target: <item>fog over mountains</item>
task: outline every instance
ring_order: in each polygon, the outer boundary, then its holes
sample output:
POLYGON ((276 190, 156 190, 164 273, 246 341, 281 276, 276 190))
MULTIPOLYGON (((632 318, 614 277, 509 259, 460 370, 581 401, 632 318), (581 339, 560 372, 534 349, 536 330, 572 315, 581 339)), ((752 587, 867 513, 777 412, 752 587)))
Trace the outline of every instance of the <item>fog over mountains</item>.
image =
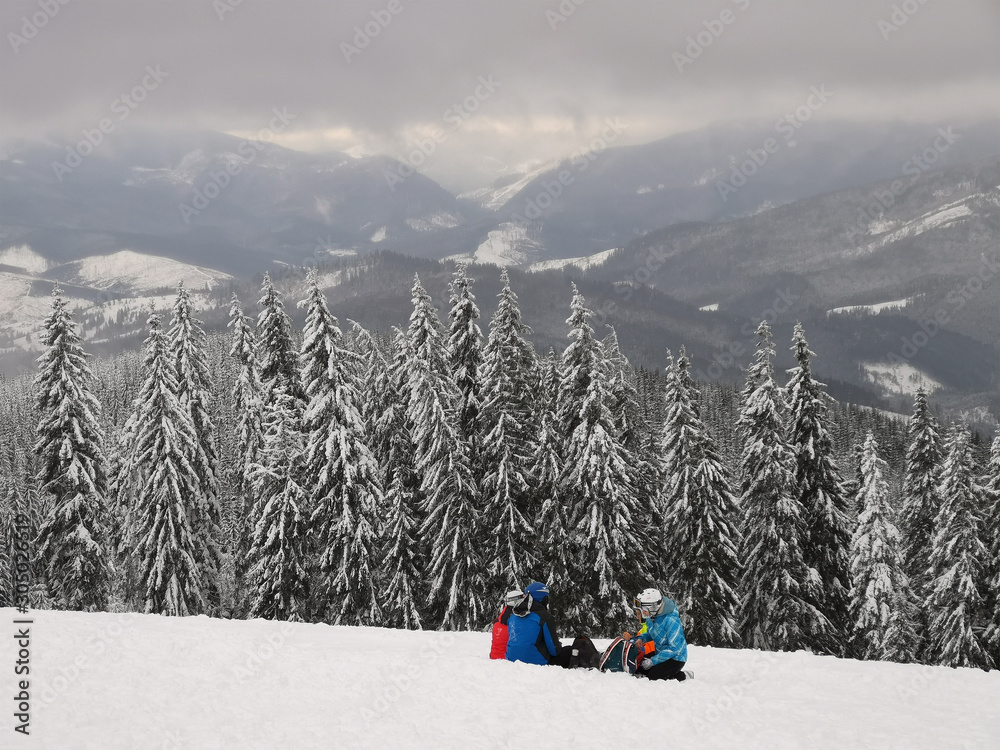
MULTIPOLYGON (((703 378, 738 382, 752 343, 748 322, 773 317, 779 337, 796 319, 806 321, 820 374, 843 384, 840 395, 887 403, 923 384, 966 404, 990 402, 1000 389, 998 228, 1000 224, 1000 122, 875 125, 795 121, 755 126, 722 125, 637 146, 615 146, 622 123, 609 120, 601 136, 532 173, 501 173, 493 183, 457 196, 403 162, 384 156, 305 153, 213 132, 115 134, 92 153, 80 144, 51 143, 9 150, 0 161, 0 369, 9 375, 31 365, 52 282, 59 281, 73 299, 95 350, 110 352, 135 345, 148 302, 164 306, 179 281, 195 291, 210 327, 222 328, 226 298, 235 289, 247 304, 255 301, 255 275, 282 267, 287 292, 294 293, 304 265, 325 265, 335 312, 384 329, 407 319, 411 276, 417 270, 442 300, 452 258, 531 271, 514 276, 538 345, 562 347, 570 278, 584 284, 601 322, 613 323, 635 364, 661 366, 665 347, 686 343, 703 378)), ((484 315, 491 310, 498 272, 486 267, 476 272, 484 315)))

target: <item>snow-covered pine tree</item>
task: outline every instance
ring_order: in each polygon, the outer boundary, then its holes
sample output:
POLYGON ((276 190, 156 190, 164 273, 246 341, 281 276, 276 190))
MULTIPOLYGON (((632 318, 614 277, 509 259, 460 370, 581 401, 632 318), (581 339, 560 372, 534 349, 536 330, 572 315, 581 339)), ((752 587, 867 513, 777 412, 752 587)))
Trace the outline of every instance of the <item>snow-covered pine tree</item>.
POLYGON ((482 379, 482 404, 480 419, 484 437, 481 450, 482 501, 489 538, 488 572, 490 580, 489 597, 495 601, 514 585, 521 585, 538 570, 538 547, 535 543, 533 522, 537 514, 534 507, 535 494, 531 479, 532 459, 535 452, 535 414, 534 410, 536 357, 532 346, 525 336, 531 331, 523 322, 516 294, 511 289, 505 269, 497 309, 491 321, 482 379))
MULTIPOLYGON (((916 394, 913 413, 908 422, 908 443, 902 492, 902 506, 900 525, 904 547, 904 569, 910 580, 913 592, 918 601, 925 601, 930 596, 929 561, 936 517, 940 509, 939 485, 942 460, 939 426, 928 405, 926 392, 921 387, 916 394)), ((922 607, 916 611, 915 625, 921 641, 917 649, 918 656, 922 651, 928 625, 928 612, 922 607)))
POLYGON ((241 608, 244 577, 247 569, 247 555, 253 530, 248 521, 253 515, 253 496, 248 477, 249 467, 257 461, 264 437, 262 392, 255 334, 249 319, 244 313, 238 298, 234 293, 231 303, 229 326, 232 337, 230 355, 236 361, 237 367, 232 392, 232 401, 235 418, 235 455, 232 462, 230 484, 235 494, 230 511, 233 516, 229 521, 236 587, 237 606, 241 608))
POLYGON ((748 369, 738 426, 743 445, 741 460, 742 490, 740 503, 743 513, 743 538, 739 557, 743 564, 740 632, 744 646, 768 650, 791 651, 807 648, 811 641, 810 635, 829 627, 826 619, 811 602, 818 597, 811 589, 818 585, 818 579, 805 563, 802 547, 805 530, 805 514, 794 488, 795 455, 785 435, 787 409, 784 394, 774 381, 772 361, 775 353, 769 325, 763 320, 756 332, 758 340, 754 361, 748 369))
POLYGON ((301 402, 305 401, 299 376, 297 354, 292 338, 290 319, 284 309, 281 295, 274 286, 268 274, 265 273, 261 291, 262 295, 258 303, 261 308, 257 322, 257 348, 261 382, 263 387, 263 404, 270 405, 271 393, 279 384, 284 386, 287 393, 301 402))
POLYGON ((376 573, 377 519, 384 498, 377 465, 367 445, 365 431, 359 412, 359 400, 348 361, 356 356, 345 348, 337 319, 331 314, 314 270, 309 272, 307 311, 300 362, 307 403, 303 421, 305 440, 305 484, 312 499, 310 525, 321 551, 319 567, 322 576, 327 616, 333 624, 373 625, 381 621, 376 573))
POLYGON ((406 418, 409 399, 408 347, 405 332, 395 328, 394 355, 392 363, 386 363, 379 377, 374 380, 378 402, 385 405, 378 416, 373 414, 376 452, 386 490, 381 556, 382 603, 384 622, 390 626, 411 629, 423 627, 426 587, 423 572, 426 564, 425 551, 418 536, 421 525, 418 478, 413 465, 414 448, 406 418))
POLYGON ((308 523, 304 508, 309 493, 303 485, 304 443, 298 401, 288 394, 279 382, 272 394, 272 400, 265 413, 264 441, 256 460, 248 468, 248 481, 257 498, 252 523, 252 536, 247 555, 248 569, 246 575, 250 601, 249 616, 277 620, 308 621, 309 578, 306 568, 308 523))
POLYGON ((811 633, 811 647, 816 651, 833 654, 842 654, 847 644, 849 629, 849 593, 851 588, 849 555, 851 534, 851 522, 840 476, 833 455, 833 446, 828 427, 828 397, 822 389, 824 385, 812 377, 811 360, 814 355, 809 349, 801 323, 795 325, 793 350, 798 366, 788 371, 791 377, 787 387, 791 412, 790 438, 796 457, 795 488, 800 502, 806 513, 805 563, 816 571, 821 582, 820 597, 815 603, 833 627, 829 630, 811 633))
POLYGON ((407 629, 420 629, 422 625, 420 607, 423 591, 421 569, 421 556, 417 540, 418 524, 414 511, 413 493, 407 487, 403 479, 403 472, 396 468, 385 496, 386 515, 381 552, 382 568, 381 603, 384 625, 407 629))
POLYGON ((936 519, 929 563, 930 595, 925 605, 930 613, 927 654, 928 662, 945 666, 990 668, 992 660, 983 646, 981 629, 983 600, 980 585, 987 551, 979 536, 979 511, 981 507, 982 489, 976 481, 969 432, 957 424, 949 433, 946 444, 947 456, 942 467, 940 492, 941 506, 936 519))
POLYGON ((699 414, 698 393, 689 373, 690 363, 682 346, 678 361, 668 369, 666 392, 666 414, 662 444, 665 484, 662 490, 664 522, 663 558, 666 564, 669 588, 678 596, 678 605, 688 638, 694 643, 720 647, 737 647, 740 642, 737 619, 738 597, 736 592, 740 571, 737 551, 742 538, 738 527, 739 509, 725 469, 699 414))
POLYGON ((135 489, 134 530, 131 537, 136 542, 132 553, 138 561, 138 586, 144 612, 176 616, 198 614, 204 610, 203 583, 197 560, 203 557, 197 548, 199 540, 191 524, 199 512, 200 479, 189 459, 197 435, 187 410, 177 398, 178 388, 173 359, 169 353, 158 315, 152 313, 148 322, 149 333, 144 346, 144 380, 133 404, 136 412, 134 463, 138 484, 135 489))
POLYGON ((911 597, 908 580, 903 570, 902 539, 893 519, 889 499, 889 488, 886 480, 887 464, 878 454, 878 443, 870 430, 863 445, 861 468, 861 483, 855 500, 860 511, 858 525, 852 540, 852 570, 853 588, 851 593, 852 651, 860 659, 907 662, 912 660, 917 639, 912 620, 914 604, 911 597))
POLYGON ((171 327, 167 336, 177 378, 178 400, 187 410, 195 430, 196 441, 189 446, 191 452, 187 459, 197 472, 199 483, 197 514, 191 520, 192 530, 199 540, 196 547, 206 605, 211 613, 220 605, 220 574, 223 564, 223 554, 220 548, 221 521, 216 474, 218 463, 214 425, 209 412, 212 388, 212 381, 206 356, 206 338, 201 322, 195 316, 189 293, 181 283, 172 310, 171 327))
POLYGON ((1000 436, 996 436, 992 443, 989 463, 982 481, 982 487, 985 494, 984 516, 981 528, 981 538, 987 550, 986 564, 983 578, 984 582, 985 606, 984 644, 991 655, 994 665, 1000 665, 1000 436))
POLYGON ((609 388, 613 401, 611 409, 615 419, 619 439, 634 458, 634 469, 636 485, 643 510, 647 510, 643 518, 636 520, 650 528, 659 523, 660 519, 654 517, 652 510, 655 506, 661 484, 657 457, 654 449, 655 440, 651 439, 651 430, 642 415, 634 370, 620 347, 617 331, 610 325, 611 331, 604 343, 607 356, 609 388))
POLYGON ((612 401, 608 388, 603 348, 595 338, 589 320, 593 314, 574 285, 571 317, 567 321, 573 341, 564 353, 562 378, 559 395, 560 421, 564 429, 569 428, 557 493, 567 508, 571 558, 570 587, 563 595, 570 604, 562 610, 569 627, 589 630, 623 628, 634 617, 628 604, 644 582, 648 586, 648 531, 634 520, 642 516, 635 485, 631 456, 618 439, 616 424, 609 407, 612 401))
POLYGON ((565 591, 569 589, 571 564, 569 544, 570 534, 568 526, 567 509, 558 493, 558 485, 562 470, 561 452, 563 440, 557 429, 556 405, 560 376, 557 354, 551 350, 542 363, 539 397, 536 401, 536 417, 539 423, 530 473, 531 483, 535 490, 534 504, 538 511, 536 525, 536 548, 539 558, 538 569, 531 577, 547 582, 555 590, 565 591))
POLYGON ((106 547, 107 479, 100 406, 92 391, 93 377, 76 328, 60 289, 53 287, 51 312, 45 321, 42 339, 45 350, 39 360, 40 371, 34 382, 36 407, 39 417, 34 448, 40 464, 37 479, 42 491, 50 497, 50 511, 42 523, 37 537, 37 557, 53 598, 59 608, 79 610, 103 610, 107 608, 112 573, 111 558, 106 547))
POLYGON ((468 276, 466 263, 459 263, 451 283, 450 296, 448 355, 451 374, 460 395, 457 417, 459 430, 469 445, 470 457, 474 466, 478 465, 482 436, 481 424, 483 349, 482 333, 477 321, 481 315, 471 289, 475 280, 468 276))
POLYGON ((592 378, 601 373, 604 361, 602 346, 595 338, 593 328, 589 322, 594 313, 585 307, 584 297, 579 292, 576 285, 572 284, 573 297, 571 305, 571 315, 566 322, 570 329, 571 342, 563 352, 560 367, 560 379, 555 406, 558 430, 563 437, 564 445, 568 445, 576 427, 582 419, 581 411, 592 378))
POLYGON ((413 310, 407 335, 409 358, 408 370, 409 376, 408 423, 414 445, 414 462, 426 513, 419 534, 430 543, 427 573, 429 580, 428 604, 431 609, 429 623, 447 629, 473 629, 483 626, 486 613, 486 580, 480 500, 472 472, 466 442, 462 439, 457 423, 460 394, 449 374, 442 325, 428 295, 416 277, 413 288, 413 310))

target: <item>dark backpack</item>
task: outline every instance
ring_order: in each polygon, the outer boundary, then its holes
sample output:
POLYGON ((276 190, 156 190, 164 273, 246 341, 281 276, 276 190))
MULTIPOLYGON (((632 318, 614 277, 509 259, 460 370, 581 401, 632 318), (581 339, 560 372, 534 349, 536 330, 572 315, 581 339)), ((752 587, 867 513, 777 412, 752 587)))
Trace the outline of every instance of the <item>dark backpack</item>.
POLYGON ((599 668, 600 658, 600 654, 589 637, 580 635, 573 642, 571 649, 571 655, 567 667, 570 668, 585 668, 590 669, 599 668))
POLYGON ((599 663, 599 669, 603 672, 625 672, 629 674, 635 674, 639 651, 632 642, 617 637, 612 642, 601 657, 599 663))

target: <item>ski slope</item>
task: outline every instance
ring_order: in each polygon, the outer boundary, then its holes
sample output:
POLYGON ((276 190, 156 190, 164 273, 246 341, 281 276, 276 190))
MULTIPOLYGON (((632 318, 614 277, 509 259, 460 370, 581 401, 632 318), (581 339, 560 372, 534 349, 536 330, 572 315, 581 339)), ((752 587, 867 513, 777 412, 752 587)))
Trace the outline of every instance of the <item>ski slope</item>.
MULTIPOLYGON (((33 611, 31 630, 31 736, 13 733, 10 698, 13 687, 14 638, 4 638, 2 691, 8 696, 2 747, 62 750, 157 748, 208 750, 219 748, 460 748, 466 750, 558 748, 805 748, 994 749, 1000 746, 1000 672, 860 662, 808 655, 691 648, 690 663, 698 679, 684 683, 654 683, 625 676, 489 661, 489 634, 416 632, 253 621, 33 611)), ((8 625, 20 615, 5 608, 0 613, 8 625)))

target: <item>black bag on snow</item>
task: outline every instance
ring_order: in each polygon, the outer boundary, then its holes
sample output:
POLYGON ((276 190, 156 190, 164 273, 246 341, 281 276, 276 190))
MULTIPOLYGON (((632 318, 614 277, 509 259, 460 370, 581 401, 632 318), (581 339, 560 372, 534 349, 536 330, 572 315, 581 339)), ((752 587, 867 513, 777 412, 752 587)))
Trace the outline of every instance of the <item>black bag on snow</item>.
POLYGON ((625 672, 634 676, 639 656, 639 651, 632 642, 617 637, 612 642, 601 657, 599 663, 599 669, 603 672, 625 672))
POLYGON ((573 643, 571 649, 571 655, 568 664, 568 668, 586 668, 591 669, 599 667, 600 659, 600 655, 590 638, 586 636, 582 635, 576 638, 573 643))

